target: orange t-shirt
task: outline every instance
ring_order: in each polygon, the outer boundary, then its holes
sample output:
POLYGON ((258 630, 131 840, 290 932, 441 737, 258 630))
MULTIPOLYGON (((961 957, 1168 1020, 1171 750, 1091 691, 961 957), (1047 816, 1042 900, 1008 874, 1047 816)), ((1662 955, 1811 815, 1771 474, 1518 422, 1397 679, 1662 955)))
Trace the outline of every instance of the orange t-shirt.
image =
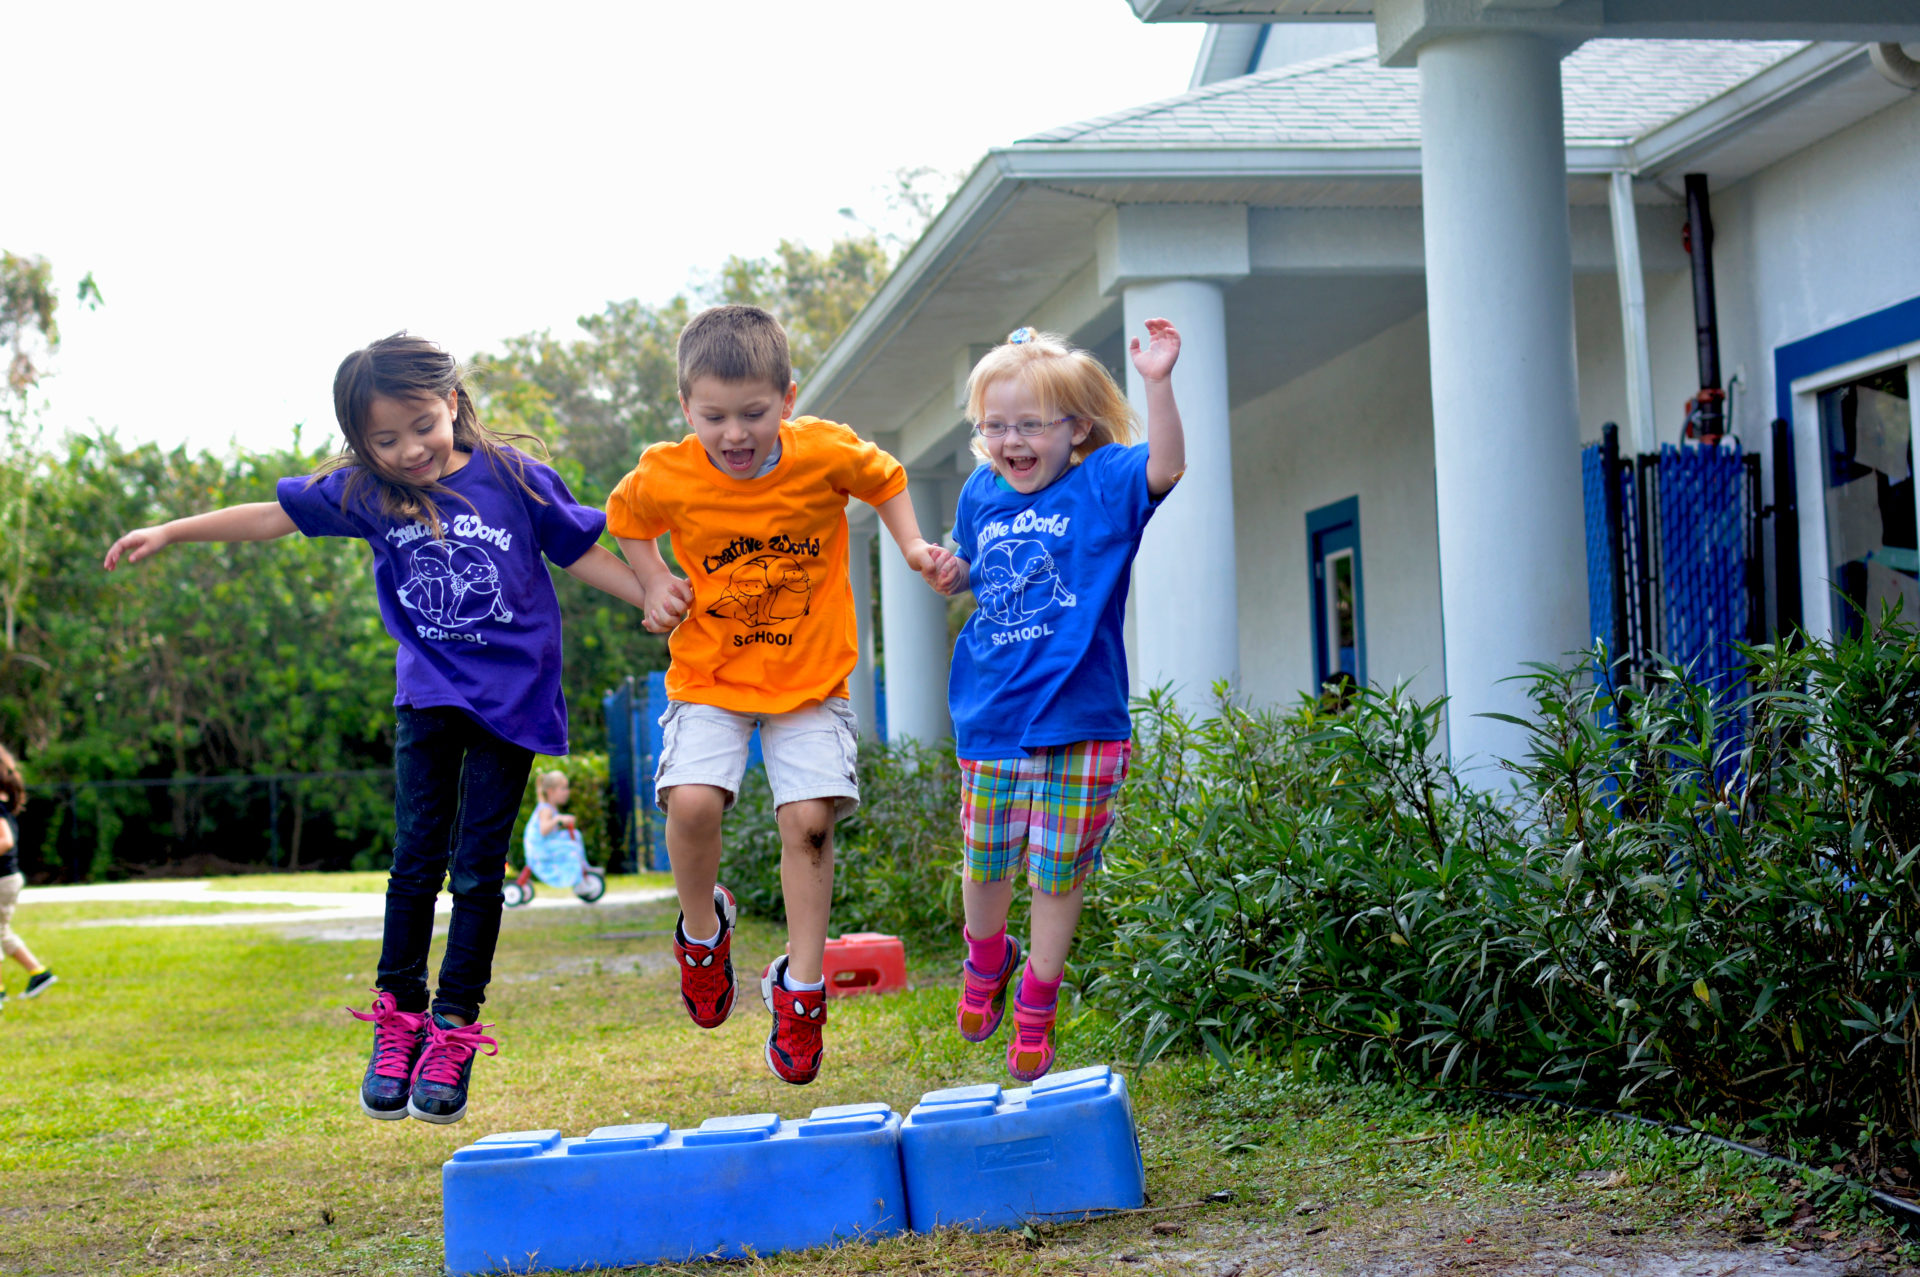
POLYGON ((736 480, 716 468, 696 436, 649 446, 607 502, 608 529, 619 538, 649 540, 668 533, 675 556, 694 589, 694 605, 670 638, 669 698, 745 712, 782 713, 848 693, 846 680, 857 660, 856 616, 848 575, 848 528, 844 510, 850 497, 877 505, 907 490, 907 475, 898 461, 845 426, 808 416, 780 424, 780 459, 768 475, 736 480))

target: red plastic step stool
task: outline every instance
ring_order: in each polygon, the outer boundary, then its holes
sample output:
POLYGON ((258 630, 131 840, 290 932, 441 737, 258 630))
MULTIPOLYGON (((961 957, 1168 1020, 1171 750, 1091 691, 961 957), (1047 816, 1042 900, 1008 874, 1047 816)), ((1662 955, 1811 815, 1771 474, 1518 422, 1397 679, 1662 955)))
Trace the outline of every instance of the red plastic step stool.
POLYGON ((904 944, 898 936, 879 933, 862 932, 827 938, 825 947, 823 971, 829 996, 884 992, 906 988, 904 944))

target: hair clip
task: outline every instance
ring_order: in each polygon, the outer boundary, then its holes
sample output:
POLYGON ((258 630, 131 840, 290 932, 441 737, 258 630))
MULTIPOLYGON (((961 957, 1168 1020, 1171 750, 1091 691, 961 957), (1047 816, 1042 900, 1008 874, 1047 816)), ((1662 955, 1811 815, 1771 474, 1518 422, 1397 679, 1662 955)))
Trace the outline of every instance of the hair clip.
POLYGON ((1007 339, 1008 343, 1016 345, 1027 343, 1035 339, 1036 334, 1032 328, 1027 326, 1023 326, 1010 333, 1007 339))

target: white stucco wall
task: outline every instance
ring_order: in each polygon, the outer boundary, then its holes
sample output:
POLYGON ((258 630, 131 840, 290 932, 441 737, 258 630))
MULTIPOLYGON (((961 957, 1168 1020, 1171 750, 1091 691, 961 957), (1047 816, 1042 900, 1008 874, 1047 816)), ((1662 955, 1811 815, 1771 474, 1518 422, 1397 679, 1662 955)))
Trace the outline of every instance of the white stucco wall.
POLYGON ((1242 687, 1256 703, 1289 704, 1313 682, 1313 662, 1305 514, 1348 497, 1359 497, 1364 625, 1369 680, 1386 683, 1412 677, 1417 695, 1435 697, 1444 691, 1441 639, 1426 318, 1423 312, 1233 412, 1242 687))
POLYGON ((1909 98, 1714 195, 1719 304, 1722 318, 1722 363, 1728 375, 1744 366, 1753 392, 1739 408, 1738 429, 1745 438, 1762 438, 1775 413, 1774 350, 1780 346, 1920 295, 1920 93, 1909 98))

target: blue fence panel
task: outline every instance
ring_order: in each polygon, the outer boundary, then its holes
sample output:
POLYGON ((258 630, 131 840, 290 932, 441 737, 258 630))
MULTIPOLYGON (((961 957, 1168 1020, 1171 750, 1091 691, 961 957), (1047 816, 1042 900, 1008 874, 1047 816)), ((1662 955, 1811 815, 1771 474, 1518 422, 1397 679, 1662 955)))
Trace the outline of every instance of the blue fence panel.
POLYGON ((1609 535, 1605 495, 1603 447, 1598 442, 1582 449, 1581 458, 1590 626, 1590 642, 1612 645, 1616 619, 1614 615, 1614 575, 1616 570, 1609 535))
POLYGON ((1663 445, 1658 466, 1667 657, 1692 673, 1695 681, 1711 690, 1725 717, 1716 742, 1715 779, 1728 780, 1736 762, 1742 723, 1732 709, 1749 693, 1746 664, 1736 645, 1749 635, 1745 517, 1746 471, 1739 446, 1681 447, 1663 445))

